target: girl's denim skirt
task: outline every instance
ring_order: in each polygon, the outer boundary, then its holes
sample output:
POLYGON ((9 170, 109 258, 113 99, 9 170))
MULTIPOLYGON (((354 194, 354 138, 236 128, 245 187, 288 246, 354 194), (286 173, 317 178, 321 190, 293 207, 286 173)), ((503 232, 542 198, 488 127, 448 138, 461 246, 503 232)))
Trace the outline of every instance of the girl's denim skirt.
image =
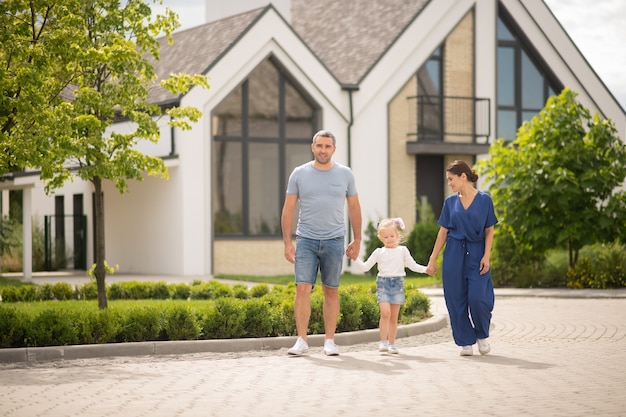
POLYGON ((385 277, 377 276, 376 282, 377 298, 377 303, 404 304, 405 299, 404 284, 404 276, 394 277, 385 277))

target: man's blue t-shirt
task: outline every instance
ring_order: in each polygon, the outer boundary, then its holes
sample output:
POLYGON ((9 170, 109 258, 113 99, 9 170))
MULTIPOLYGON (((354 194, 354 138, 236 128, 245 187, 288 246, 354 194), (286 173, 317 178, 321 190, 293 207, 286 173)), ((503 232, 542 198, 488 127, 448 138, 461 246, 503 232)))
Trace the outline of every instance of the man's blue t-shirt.
POLYGON ((346 198, 357 194, 354 176, 351 169, 335 162, 332 168, 328 170, 320 170, 314 167, 313 160, 294 169, 289 179, 286 193, 298 196, 300 207, 296 235, 310 239, 323 240, 336 238, 345 236, 346 230, 344 215, 344 210, 346 198))

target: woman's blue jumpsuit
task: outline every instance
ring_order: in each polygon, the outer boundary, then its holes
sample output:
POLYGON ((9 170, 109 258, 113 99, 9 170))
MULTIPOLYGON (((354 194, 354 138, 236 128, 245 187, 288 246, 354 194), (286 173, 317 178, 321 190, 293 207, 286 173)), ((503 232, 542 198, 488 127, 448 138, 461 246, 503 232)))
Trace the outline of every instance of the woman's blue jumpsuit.
POLYGON ((473 345, 477 338, 489 338, 489 330, 494 302, 494 292, 490 272, 480 276, 480 262, 484 254, 485 246, 485 229, 497 223, 493 203, 489 195, 479 191, 470 206, 465 210, 456 192, 445 199, 439 221, 440 225, 448 230, 446 245, 444 252, 442 269, 444 296, 449 314, 454 341, 459 346, 473 345))

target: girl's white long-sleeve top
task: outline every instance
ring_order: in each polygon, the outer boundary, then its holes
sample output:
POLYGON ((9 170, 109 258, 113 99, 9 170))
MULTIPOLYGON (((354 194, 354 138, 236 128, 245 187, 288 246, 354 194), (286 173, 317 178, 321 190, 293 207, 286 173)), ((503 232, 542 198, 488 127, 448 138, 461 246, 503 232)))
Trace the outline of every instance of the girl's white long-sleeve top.
POLYGON ((426 273, 426 266, 419 264, 414 260, 406 246, 399 246, 395 248, 388 248, 384 247, 376 249, 365 262, 357 259, 353 262, 365 272, 372 268, 374 264, 378 264, 378 276, 385 277, 406 276, 405 267, 415 272, 422 273, 426 273))

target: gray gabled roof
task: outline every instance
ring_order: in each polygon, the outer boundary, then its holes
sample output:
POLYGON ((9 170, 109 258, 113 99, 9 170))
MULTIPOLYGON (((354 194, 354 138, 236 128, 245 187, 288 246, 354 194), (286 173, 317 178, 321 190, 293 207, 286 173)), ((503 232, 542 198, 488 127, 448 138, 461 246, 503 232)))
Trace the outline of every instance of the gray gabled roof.
POLYGON ((292 26, 305 42, 342 84, 358 84, 424 7, 429 0, 353 0, 349 1, 327 0, 292 0, 292 26))
MULTIPOLYGON (((267 8, 259 8, 251 11, 236 15, 217 21, 205 24, 173 34, 173 43, 169 45, 164 37, 159 38, 160 48, 160 60, 152 61, 158 80, 165 79, 172 73, 202 74, 216 62, 246 31, 267 8)), ((165 103, 176 100, 169 92, 156 86, 150 91, 149 102, 158 103, 165 103)))
MULTIPOLYGON (((341 84, 358 84, 430 0, 352 0, 348 1, 328 0, 291 0, 291 25, 294 30, 341 84)), ((271 6, 264 7, 173 34, 174 43, 169 46, 164 38, 159 39, 161 46, 161 58, 153 64, 159 79, 167 78, 170 73, 205 73, 271 6)), ((149 101, 164 104, 178 99, 159 87, 155 87, 150 93, 149 101)))

